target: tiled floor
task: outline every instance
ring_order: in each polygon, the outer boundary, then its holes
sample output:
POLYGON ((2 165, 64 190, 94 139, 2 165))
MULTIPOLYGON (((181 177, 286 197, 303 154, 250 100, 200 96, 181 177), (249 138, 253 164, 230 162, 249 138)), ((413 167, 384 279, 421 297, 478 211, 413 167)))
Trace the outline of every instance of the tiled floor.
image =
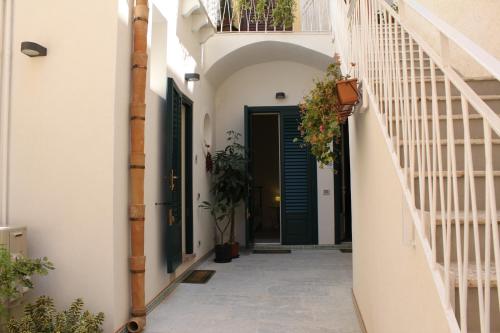
POLYGON ((204 262, 199 269, 213 269, 217 271, 210 281, 205 285, 182 284, 161 304, 149 315, 146 333, 213 333, 235 332, 270 333, 321 333, 356 333, 361 332, 358 324, 351 297, 352 275, 352 258, 350 253, 342 253, 336 250, 295 250, 290 254, 252 254, 244 255, 228 264, 216 264, 211 261, 204 262))

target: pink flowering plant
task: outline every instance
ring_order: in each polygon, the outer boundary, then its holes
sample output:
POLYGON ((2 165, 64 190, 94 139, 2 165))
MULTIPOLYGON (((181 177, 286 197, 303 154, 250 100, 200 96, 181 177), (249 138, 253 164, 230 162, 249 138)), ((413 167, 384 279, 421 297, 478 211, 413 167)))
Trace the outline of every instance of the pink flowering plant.
MULTIPOLYGON (((341 119, 339 119, 339 105, 336 86, 337 81, 346 79, 348 76, 342 75, 339 57, 335 55, 333 63, 328 66, 325 77, 321 80, 315 81, 315 85, 299 106, 300 106, 301 121, 298 128, 301 134, 303 144, 309 147, 321 166, 332 164, 335 160, 336 155, 333 149, 333 144, 339 141, 341 134, 341 119)), ((294 142, 300 142, 297 137, 294 142)))

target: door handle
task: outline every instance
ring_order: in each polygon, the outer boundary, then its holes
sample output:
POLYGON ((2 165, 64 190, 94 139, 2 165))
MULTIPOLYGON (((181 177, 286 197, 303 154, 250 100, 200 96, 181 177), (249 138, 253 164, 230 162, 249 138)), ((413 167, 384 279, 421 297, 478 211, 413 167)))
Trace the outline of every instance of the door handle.
POLYGON ((174 173, 174 169, 171 169, 170 178, 170 190, 173 191, 175 190, 175 182, 178 178, 174 173))
POLYGON ((168 222, 169 226, 172 226, 175 222, 175 216, 173 214, 173 210, 171 207, 168 212, 168 222))

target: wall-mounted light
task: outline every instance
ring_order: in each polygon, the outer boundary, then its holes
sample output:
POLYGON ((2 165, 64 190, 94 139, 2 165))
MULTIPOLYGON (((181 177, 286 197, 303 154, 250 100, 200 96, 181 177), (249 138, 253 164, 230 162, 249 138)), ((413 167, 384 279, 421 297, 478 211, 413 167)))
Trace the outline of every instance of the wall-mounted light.
POLYGON ((276 92, 275 98, 278 99, 284 99, 286 98, 286 94, 283 92, 276 92))
POLYGON ((47 48, 37 43, 28 41, 23 41, 21 44, 21 52, 26 55, 30 57, 35 57, 46 56, 47 54, 47 48))
POLYGON ((200 79, 200 74, 198 73, 186 73, 185 76, 185 81, 191 82, 189 81, 199 81, 200 79))

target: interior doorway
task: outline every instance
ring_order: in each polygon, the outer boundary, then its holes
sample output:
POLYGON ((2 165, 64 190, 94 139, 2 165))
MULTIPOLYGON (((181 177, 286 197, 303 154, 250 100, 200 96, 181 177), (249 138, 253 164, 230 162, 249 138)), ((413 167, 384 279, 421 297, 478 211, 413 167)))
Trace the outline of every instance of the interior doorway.
POLYGON ((316 161, 309 149, 300 142, 300 134, 298 127, 300 120, 299 106, 287 106, 251 107, 245 106, 245 144, 249 154, 248 171, 252 180, 248 197, 246 201, 247 216, 246 231, 246 240, 247 246, 255 244, 310 245, 318 243, 317 180, 316 167, 316 161))
POLYGON ((253 193, 252 197, 253 215, 253 227, 254 242, 258 244, 281 243, 281 220, 280 203, 281 199, 280 178, 280 162, 279 113, 274 113, 262 114, 256 113, 251 115, 250 124, 252 133, 257 133, 251 137, 252 157, 251 162, 252 178, 252 187, 253 193))
POLYGON ((186 256, 193 253, 193 232, 192 177, 192 120, 193 104, 191 100, 183 94, 175 83, 173 79, 169 78, 167 88, 167 101, 166 106, 160 114, 160 135, 159 142, 161 147, 160 170, 160 202, 156 203, 160 210, 160 217, 162 222, 164 251, 166 258, 168 273, 175 272, 176 268, 181 264, 186 256))
POLYGON ((336 172, 334 176, 334 188, 335 196, 334 200, 335 204, 335 244, 347 243, 352 241, 352 223, 351 200, 350 164, 349 145, 349 138, 348 121, 341 126, 341 137, 339 142, 334 147, 334 151, 337 153, 335 167, 336 172))

